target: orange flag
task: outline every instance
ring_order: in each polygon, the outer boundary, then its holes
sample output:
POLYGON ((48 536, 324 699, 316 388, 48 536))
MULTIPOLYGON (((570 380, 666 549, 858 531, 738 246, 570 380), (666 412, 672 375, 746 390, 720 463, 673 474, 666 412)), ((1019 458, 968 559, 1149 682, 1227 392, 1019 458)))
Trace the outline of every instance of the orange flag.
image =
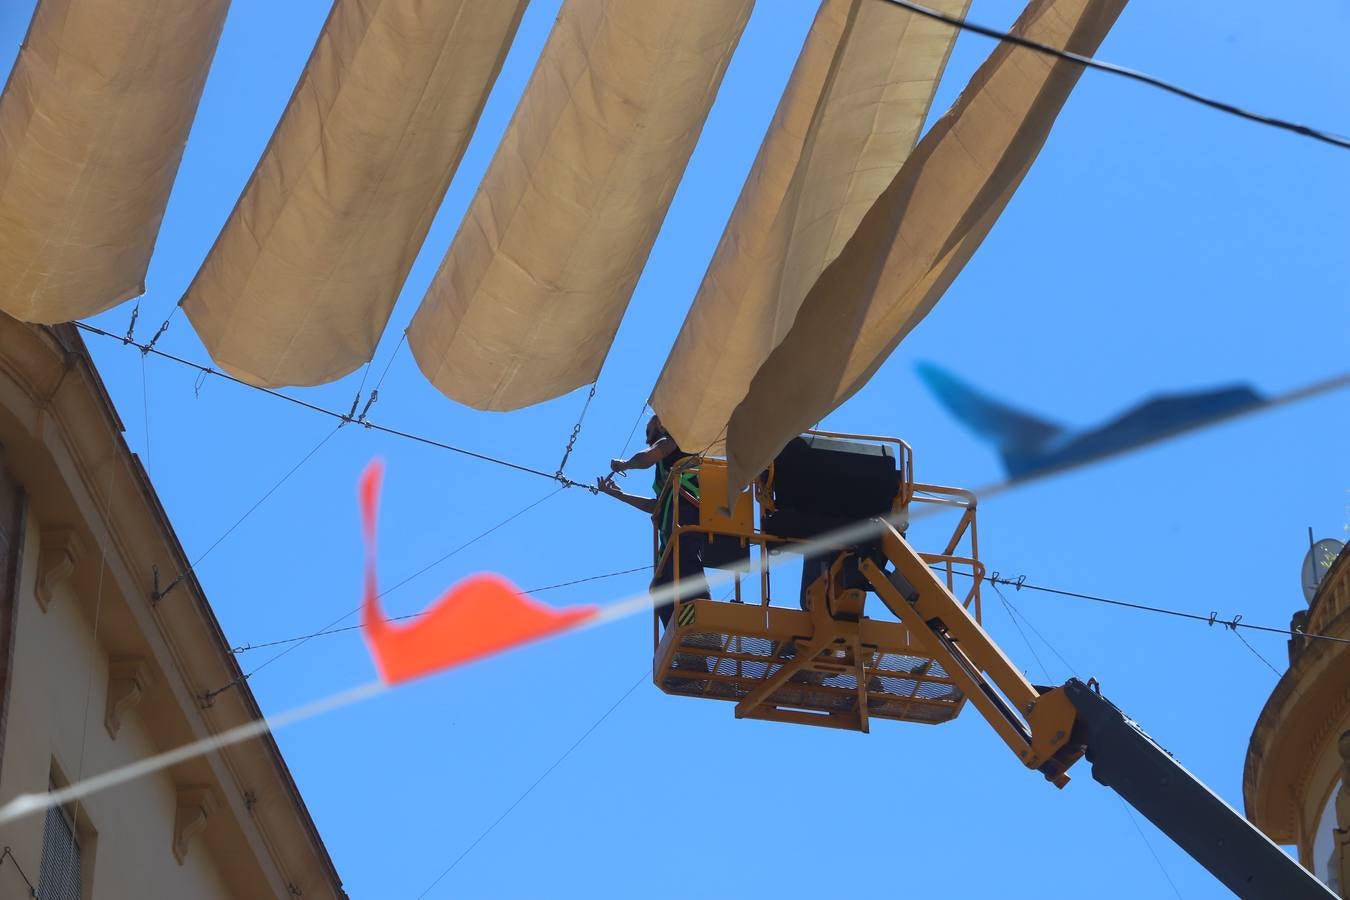
POLYGON ((383 466, 377 459, 368 466, 361 479, 360 491, 365 549, 365 579, 362 629, 383 682, 396 684, 481 658, 576 627, 596 614, 595 605, 556 610, 530 598, 501 576, 493 574, 472 575, 450 589, 420 617, 404 627, 390 623, 380 608, 376 572, 376 521, 383 466))

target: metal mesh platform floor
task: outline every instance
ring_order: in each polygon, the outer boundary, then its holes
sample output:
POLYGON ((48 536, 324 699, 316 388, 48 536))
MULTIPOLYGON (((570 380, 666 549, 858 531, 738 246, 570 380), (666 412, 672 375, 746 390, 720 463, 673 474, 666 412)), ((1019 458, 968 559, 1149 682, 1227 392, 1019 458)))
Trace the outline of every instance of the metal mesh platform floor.
MULTIPOLYGON (((901 623, 864 619, 860 625, 862 660, 855 660, 847 649, 829 649, 807 662, 748 715, 752 717, 782 709, 824 716, 858 713, 858 677, 864 678, 866 717, 936 724, 956 717, 965 699, 940 665, 929 658, 906 651, 908 633, 901 623)), ((808 615, 797 610, 697 601, 683 606, 681 620, 662 638, 657 685, 669 694, 739 702, 795 661, 796 648, 810 632, 808 615)))

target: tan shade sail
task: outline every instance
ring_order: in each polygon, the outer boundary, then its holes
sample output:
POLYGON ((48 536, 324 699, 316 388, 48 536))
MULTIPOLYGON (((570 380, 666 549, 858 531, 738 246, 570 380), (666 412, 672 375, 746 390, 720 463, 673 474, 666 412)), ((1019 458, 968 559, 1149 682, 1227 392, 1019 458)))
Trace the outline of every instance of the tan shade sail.
MULTIPOLYGON (((754 374, 790 328, 804 296, 824 268, 838 253, 914 147, 957 33, 951 27, 878 0, 825 0, 817 15, 774 118, 697 295, 654 390, 652 404, 681 447, 717 449, 730 416, 747 391, 754 374)), ((969 0, 948 0, 932 4, 951 15, 964 15, 969 0)))
POLYGON ((752 0, 566 0, 516 113, 452 245, 409 330, 409 341, 423 374, 450 398, 479 409, 510 410, 552 398, 595 379, 683 172, 750 11, 752 0))
POLYGON ((312 385, 340 378, 371 358, 406 277, 463 154, 512 41, 527 0, 439 0, 425 3, 337 0, 280 123, 243 194, 184 298, 183 306, 214 360, 232 374, 258 386, 312 385))
POLYGON ((166 205, 229 5, 228 0, 159 0, 153 4, 128 0, 40 0, 0 102, 0 309, 21 320, 49 324, 95 314, 144 291, 144 279, 166 205))
MULTIPOLYGON (((810 289, 787 336, 759 370, 728 424, 727 446, 732 482, 743 484, 763 469, 791 437, 822 418, 860 388, 904 337, 928 313, 985 237, 1037 156, 1082 70, 1081 66, 1002 42, 975 74, 960 98, 922 141, 866 215, 841 252, 810 289)), ((1127 0, 1032 0, 1013 30, 1037 41, 1088 55, 1096 51, 1127 0)))

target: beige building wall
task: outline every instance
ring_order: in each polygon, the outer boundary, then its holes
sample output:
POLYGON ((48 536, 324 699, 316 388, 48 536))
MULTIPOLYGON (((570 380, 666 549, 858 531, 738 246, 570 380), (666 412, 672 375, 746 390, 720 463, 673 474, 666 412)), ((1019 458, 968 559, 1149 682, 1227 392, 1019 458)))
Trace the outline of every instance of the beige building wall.
MULTIPOLYGON (((136 715, 127 716, 114 741, 104 726, 104 702, 109 684, 106 650, 97 643, 79 597, 65 584, 57 586, 45 615, 36 601, 37 555, 26 554, 20 584, 9 723, 0 781, 0 803, 19 793, 45 792, 54 768, 63 782, 77 781, 81 771, 94 775, 160 752, 136 715)), ((214 854, 193 846, 180 866, 172 853, 176 790, 172 775, 161 773, 90 797, 79 806, 86 887, 93 897, 162 897, 223 898, 248 895, 249 882, 226 883, 218 872, 214 854)), ((40 863, 44 818, 38 815, 7 828, 5 838, 18 860, 32 859, 23 869, 36 881, 40 863)), ((36 521, 29 519, 24 546, 37 546, 40 534, 36 521)), ((210 841, 205 831, 198 843, 210 841)))
MULTIPOLYGON (((122 439, 120 424, 78 335, 71 328, 43 329, 0 319, 0 556, 18 550, 17 579, 0 562, 0 803, 111 770, 260 716, 255 701, 243 682, 208 701, 204 695, 241 675, 192 573, 156 601, 154 568, 164 588, 188 565, 139 462, 122 439)), ((80 838, 81 898, 242 898, 345 897, 341 883, 274 742, 266 736, 90 796, 68 810, 80 838)), ((26 897, 42 876, 46 817, 40 813, 1 827, 0 899, 26 897)))
POLYGON ((1290 641, 1290 665, 1267 702, 1255 726, 1249 746, 1244 777, 1244 797, 1247 816, 1279 844, 1297 846, 1300 862, 1342 896, 1350 896, 1350 551, 1343 551, 1323 580, 1307 610, 1295 614, 1293 625, 1307 634, 1340 638, 1342 642, 1297 637, 1290 641))

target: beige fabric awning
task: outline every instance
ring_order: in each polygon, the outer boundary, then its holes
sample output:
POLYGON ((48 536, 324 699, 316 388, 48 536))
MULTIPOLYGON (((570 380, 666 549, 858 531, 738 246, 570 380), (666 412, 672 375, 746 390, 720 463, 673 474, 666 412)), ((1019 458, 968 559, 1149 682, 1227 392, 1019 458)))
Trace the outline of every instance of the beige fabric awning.
POLYGON ((255 385, 316 385, 339 378, 371 359, 402 287, 471 136, 506 55, 528 0, 439 0, 431 3, 337 0, 289 104, 250 181, 184 299, 183 306, 212 357, 224 370, 255 385))
POLYGON ((751 9, 750 0, 566 0, 517 111, 452 245, 409 330, 409 342, 423 374, 450 398, 480 409, 509 410, 554 398, 596 378, 751 9))
MULTIPOLYGON (((793 436, 820 419, 861 388, 903 338, 931 309, 985 237, 1037 156, 1082 70, 1078 65, 1002 42, 976 73, 956 104, 928 133, 862 221, 853 237, 810 289, 787 336, 760 369, 729 422, 727 441, 731 483, 742 484, 755 477, 793 436)), ((1032 0, 1013 30, 1037 41, 1089 55, 1096 51, 1127 0, 1032 0)))
POLYGON ((228 0, 159 0, 153 4, 122 0, 40 0, 0 103, 0 309, 23 321, 50 324, 95 314, 140 294, 161 221, 229 5, 228 0))
MULTIPOLYGON (((842 247, 914 147, 956 36, 956 29, 879 0, 825 0, 819 11, 749 177, 653 393, 652 405, 682 447, 719 449, 724 428, 759 367, 787 333, 809 288, 842 247)), ((969 0, 935 0, 934 6, 952 15, 964 15, 969 0)))

